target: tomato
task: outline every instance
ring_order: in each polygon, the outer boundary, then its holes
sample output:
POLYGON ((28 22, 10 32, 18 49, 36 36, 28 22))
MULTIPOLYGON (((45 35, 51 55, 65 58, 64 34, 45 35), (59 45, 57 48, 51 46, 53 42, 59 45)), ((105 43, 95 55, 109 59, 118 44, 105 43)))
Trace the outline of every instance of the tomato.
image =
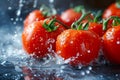
POLYGON ((63 22, 60 16, 61 15, 55 14, 57 15, 52 15, 48 17, 51 18, 56 18, 54 19, 61 21, 59 22, 63 22))
POLYGON ((103 14, 103 18, 107 18, 111 16, 116 16, 120 17, 120 8, 117 7, 116 3, 111 4, 106 10, 105 10, 103 14))
POLYGON ((70 27, 73 22, 78 20, 80 18, 81 14, 81 12, 76 12, 73 8, 69 8, 71 9, 68 9, 61 14, 61 18, 64 23, 68 26, 70 27))
POLYGON ((75 30, 70 29, 63 31, 57 38, 56 44, 56 48, 57 54, 63 58, 65 59, 63 60, 71 59, 69 63, 74 66, 80 65, 80 64, 84 65, 88 65, 89 64, 93 61, 98 58, 98 56, 100 48, 101 41, 99 36, 95 33, 91 31, 83 30, 75 30))
POLYGON ((24 21, 24 27, 28 26, 30 24, 35 21, 39 21, 45 19, 44 14, 43 16, 42 11, 38 10, 35 10, 30 13, 29 14, 24 21))
MULTIPOLYGON (((46 56, 48 55, 46 54, 53 53, 54 53, 55 49, 55 44, 57 36, 64 30, 66 29, 61 25, 59 23, 55 22, 55 24, 51 26, 53 27, 57 26, 58 28, 54 31, 50 32, 49 33, 47 29, 43 27, 44 21, 45 20, 40 20, 42 21, 36 21, 31 24, 27 27, 26 26, 22 34, 22 40, 23 46, 25 50, 28 54, 33 54, 38 57, 41 58, 45 57, 46 56)), ((47 20, 47 23, 51 22, 49 21, 51 20, 47 20)))
POLYGON ((88 28, 88 30, 92 30, 93 31, 101 37, 102 37, 105 32, 105 30, 103 30, 103 28, 102 24, 94 22, 90 22, 88 28))
POLYGON ((103 46, 105 57, 112 63, 116 64, 120 64, 120 26, 116 26, 112 28, 109 28, 105 34, 103 36, 103 46))

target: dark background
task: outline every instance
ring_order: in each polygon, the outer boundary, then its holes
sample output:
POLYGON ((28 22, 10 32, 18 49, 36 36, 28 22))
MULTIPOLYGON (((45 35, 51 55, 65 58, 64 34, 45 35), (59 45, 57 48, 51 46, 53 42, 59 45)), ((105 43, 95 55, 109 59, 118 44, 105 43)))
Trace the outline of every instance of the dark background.
MULTIPOLYGON (((14 31, 13 28, 14 27, 17 25, 21 25, 21 26, 23 25, 23 21, 27 14, 33 10, 37 8, 38 10, 39 8, 42 4, 48 5, 46 6, 50 6, 50 2, 49 4, 48 0, 37 0, 37 3, 35 8, 33 8, 33 6, 34 0, 23 0, 23 3, 21 4, 25 5, 21 8, 21 12, 23 12, 18 16, 17 17, 16 13, 19 8, 19 6, 20 0, 0 0, 0 29, 8 29, 9 33, 10 32, 14 31), (16 17, 21 18, 23 19, 21 21, 17 21, 16 24, 13 24, 14 20, 16 17), (13 8, 10 10, 7 8, 9 7, 13 8), (9 19, 13 18, 13 20, 12 21, 9 19)), ((107 8, 105 7, 107 7, 112 3, 116 1, 114 0, 55 0, 54 4, 53 2, 55 8, 56 8, 59 14, 61 14, 61 12, 70 7, 73 7, 77 5, 83 5, 87 8, 86 9, 94 11, 100 10, 105 11, 103 10, 107 8)), ((99 80, 120 80, 120 67, 118 66, 112 66, 107 65, 103 66, 95 67, 91 73, 93 74, 88 76, 91 78, 93 77, 99 77, 99 80), (102 78, 101 76, 102 74, 102 78)), ((24 76, 18 76, 18 74, 24 75, 23 74, 22 72, 18 72, 15 70, 15 66, 11 63, 7 61, 3 64, 5 65, 1 64, 0 64, 0 80, 15 80, 16 78, 16 77, 21 80, 25 79, 22 77, 24 76), (7 72, 7 77, 6 75, 7 72)), ((49 77, 47 74, 47 76, 43 76, 45 77, 52 78, 51 77, 51 76, 49 77)), ((4 62, 2 61, 0 61, 0 63, 4 62)), ((83 79, 85 80, 87 78, 83 79)))

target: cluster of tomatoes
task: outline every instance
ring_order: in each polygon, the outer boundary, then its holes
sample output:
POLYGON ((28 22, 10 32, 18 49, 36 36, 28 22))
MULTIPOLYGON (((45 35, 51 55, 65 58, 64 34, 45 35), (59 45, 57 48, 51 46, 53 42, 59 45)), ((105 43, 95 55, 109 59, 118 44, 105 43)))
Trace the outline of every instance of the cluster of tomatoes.
POLYGON ((120 64, 120 17, 120 9, 116 4, 118 3, 114 3, 108 7, 103 14, 102 19, 103 20, 98 21, 99 17, 99 14, 95 16, 90 12, 86 12, 85 10, 80 7, 72 8, 68 9, 65 11, 60 15, 56 14, 57 15, 45 16, 47 15, 42 13, 44 13, 44 11, 36 10, 32 11, 26 18, 24 22, 24 29, 22 35, 22 41, 24 50, 29 54, 34 54, 32 55, 36 56, 41 59, 42 58, 48 56, 49 54, 54 56, 56 54, 61 57, 65 60, 70 59, 69 64, 74 65, 72 66, 81 65, 88 65, 98 59, 100 52, 102 51, 104 56, 112 63, 116 64, 120 64))

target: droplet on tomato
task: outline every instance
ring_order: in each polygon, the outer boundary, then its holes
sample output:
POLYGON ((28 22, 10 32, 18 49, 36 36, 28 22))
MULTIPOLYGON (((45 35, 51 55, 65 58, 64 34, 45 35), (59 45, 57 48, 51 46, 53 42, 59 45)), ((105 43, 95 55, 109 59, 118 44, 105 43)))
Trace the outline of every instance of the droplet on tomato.
POLYGON ((120 41, 118 41, 115 43, 119 45, 120 43, 120 41))

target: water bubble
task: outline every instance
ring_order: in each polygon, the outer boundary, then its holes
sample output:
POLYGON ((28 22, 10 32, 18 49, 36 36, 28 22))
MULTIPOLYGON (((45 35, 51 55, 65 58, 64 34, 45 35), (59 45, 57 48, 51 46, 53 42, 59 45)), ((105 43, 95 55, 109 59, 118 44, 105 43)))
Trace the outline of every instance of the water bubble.
POLYGON ((85 74, 85 72, 83 71, 81 71, 81 75, 84 76, 85 74))
POLYGON ((88 70, 92 70, 92 67, 90 66, 89 65, 88 70))
POLYGON ((86 70, 86 74, 90 74, 90 71, 88 70, 86 70))
POLYGON ((15 20, 13 19, 15 18, 11 18, 11 21, 15 20))
POLYGON ((117 41, 116 44, 120 44, 120 41, 117 41))
POLYGON ((19 21, 19 18, 14 19, 17 21, 19 21))
POLYGON ((4 61, 0 64, 4 66, 6 62, 7 61, 4 61))
POLYGON ((119 74, 115 74, 116 77, 120 75, 119 74))
POLYGON ((6 76, 8 76, 8 74, 3 74, 6 76))
POLYGON ((89 53, 91 53, 91 51, 89 50, 86 51, 89 53))
POLYGON ((8 7, 8 10, 12 10, 12 7, 8 7))
POLYGON ((53 0, 49 0, 50 3, 53 3, 55 1, 53 0))
POLYGON ((19 7, 16 13, 17 16, 19 17, 21 14, 22 8, 24 5, 23 4, 23 0, 20 0, 19 3, 19 7))
POLYGON ((36 8, 37 6, 37 4, 38 0, 34 0, 33 8, 36 8))
POLYGON ((15 25, 16 23, 14 20, 13 24, 15 25))
POLYGON ((73 44, 73 41, 70 41, 71 44, 73 44))
POLYGON ((20 16, 21 12, 21 10, 19 9, 16 14, 18 16, 20 16))

